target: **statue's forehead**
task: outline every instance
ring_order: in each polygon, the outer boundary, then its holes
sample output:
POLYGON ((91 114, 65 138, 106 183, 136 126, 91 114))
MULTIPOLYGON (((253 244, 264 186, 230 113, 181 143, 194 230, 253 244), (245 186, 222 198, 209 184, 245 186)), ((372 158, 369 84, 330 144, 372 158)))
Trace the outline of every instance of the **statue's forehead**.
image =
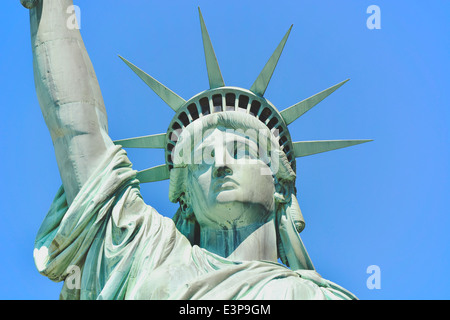
POLYGON ((193 149, 202 149, 206 147, 217 146, 221 146, 225 145, 229 143, 236 143, 248 145, 252 147, 258 147, 258 131, 253 129, 246 130, 240 129, 233 129, 222 126, 217 127, 208 129, 202 135, 201 139, 194 139, 196 142, 193 149))

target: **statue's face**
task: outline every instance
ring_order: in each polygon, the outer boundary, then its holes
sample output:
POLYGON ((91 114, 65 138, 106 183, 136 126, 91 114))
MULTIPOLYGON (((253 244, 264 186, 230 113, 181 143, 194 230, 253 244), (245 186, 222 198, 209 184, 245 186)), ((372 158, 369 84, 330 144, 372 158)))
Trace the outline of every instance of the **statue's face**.
POLYGON ((244 227, 251 224, 265 222, 274 210, 274 180, 269 167, 259 156, 257 142, 236 132, 229 132, 224 129, 215 129, 209 134, 204 136, 202 142, 195 146, 193 152, 203 155, 201 164, 189 164, 189 172, 188 185, 190 197, 190 204, 201 227, 222 228, 244 227))

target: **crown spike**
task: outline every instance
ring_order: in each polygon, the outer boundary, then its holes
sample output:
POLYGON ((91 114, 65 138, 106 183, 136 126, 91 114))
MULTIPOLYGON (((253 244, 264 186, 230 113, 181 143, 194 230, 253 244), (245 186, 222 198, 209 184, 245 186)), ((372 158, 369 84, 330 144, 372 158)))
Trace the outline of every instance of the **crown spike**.
POLYGON ((163 100, 176 112, 186 101, 168 88, 146 73, 122 57, 118 56, 147 84, 162 100, 163 100))
POLYGON ((137 174, 137 178, 140 182, 141 183, 145 183, 161 181, 166 180, 170 178, 169 170, 168 166, 166 164, 157 166, 144 170, 138 172, 137 174))
POLYGON ((263 96, 268 86, 270 80, 276 67, 289 35, 293 26, 292 24, 289 29, 281 41, 268 61, 256 80, 249 90, 258 95, 263 96))
POLYGON ((217 88, 225 86, 216 56, 204 21, 200 8, 198 8, 201 26, 202 37, 204 49, 205 56, 210 88, 211 89, 217 88))
POLYGON ((344 84, 350 79, 341 82, 329 88, 306 99, 280 112, 287 125, 291 124, 293 122, 309 110, 319 103, 344 84))
POLYGON ((166 134, 164 133, 162 134, 158 134, 132 138, 119 140, 114 141, 115 144, 127 148, 151 148, 164 149, 165 147, 165 142, 166 134))
POLYGON ((295 157, 297 158, 329 151, 352 146, 363 143, 372 141, 374 140, 324 140, 320 141, 302 141, 293 143, 295 157))

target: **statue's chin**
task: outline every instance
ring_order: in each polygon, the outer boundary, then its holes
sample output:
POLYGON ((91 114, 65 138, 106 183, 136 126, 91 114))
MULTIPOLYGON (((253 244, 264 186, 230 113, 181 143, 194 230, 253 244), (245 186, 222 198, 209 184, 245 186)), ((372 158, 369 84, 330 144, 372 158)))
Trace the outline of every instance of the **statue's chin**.
POLYGON ((265 209, 263 205, 254 203, 244 202, 238 199, 239 196, 236 191, 224 191, 219 194, 217 200, 213 205, 209 207, 209 212, 204 215, 208 217, 208 221, 213 222, 212 226, 221 226, 225 228, 238 228, 245 227, 250 225, 259 224, 267 219, 269 212, 265 209))
POLYGON ((231 188, 225 188, 217 192, 215 196, 215 201, 220 204, 229 203, 231 203, 238 200, 238 193, 235 187, 231 188))

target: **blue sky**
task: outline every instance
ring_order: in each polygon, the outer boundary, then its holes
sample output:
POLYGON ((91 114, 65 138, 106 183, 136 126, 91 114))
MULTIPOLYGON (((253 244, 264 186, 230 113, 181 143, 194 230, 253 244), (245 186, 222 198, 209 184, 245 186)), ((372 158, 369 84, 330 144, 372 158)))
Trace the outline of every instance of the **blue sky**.
MULTIPOLYGON (((371 143, 299 159, 297 187, 299 200, 306 222, 302 238, 317 270, 322 276, 350 290, 361 299, 449 299, 450 250, 449 245, 449 120, 450 28, 448 20, 450 5, 447 1, 408 1, 262 0, 228 1, 186 0, 160 1, 138 0, 130 1, 80 0, 74 2, 81 8, 81 31, 100 83, 109 118, 109 133, 113 140, 167 131, 173 112, 118 58, 120 54, 146 71, 186 99, 208 88, 197 8, 201 7, 226 84, 249 88, 290 25, 295 25, 265 95, 280 111, 349 77, 349 82, 290 126, 293 140, 351 139, 375 139, 371 143), (374 4, 381 8, 381 30, 367 29, 367 7, 374 4), (367 268, 374 264, 380 268, 381 289, 367 288, 367 268)), ((0 299, 57 299, 61 286, 40 275, 34 266, 32 255, 35 235, 61 182, 51 141, 37 102, 32 71, 28 13, 17 1, 5 1, 0 12, 1 47, 0 78, 2 113, 0 123, 1 165, 0 204, 1 222, 0 299)), ((142 186, 143 198, 163 215, 172 216, 178 206, 168 201, 168 181, 142 186)), ((138 171, 164 162, 162 151, 129 150, 129 157, 138 171)))

